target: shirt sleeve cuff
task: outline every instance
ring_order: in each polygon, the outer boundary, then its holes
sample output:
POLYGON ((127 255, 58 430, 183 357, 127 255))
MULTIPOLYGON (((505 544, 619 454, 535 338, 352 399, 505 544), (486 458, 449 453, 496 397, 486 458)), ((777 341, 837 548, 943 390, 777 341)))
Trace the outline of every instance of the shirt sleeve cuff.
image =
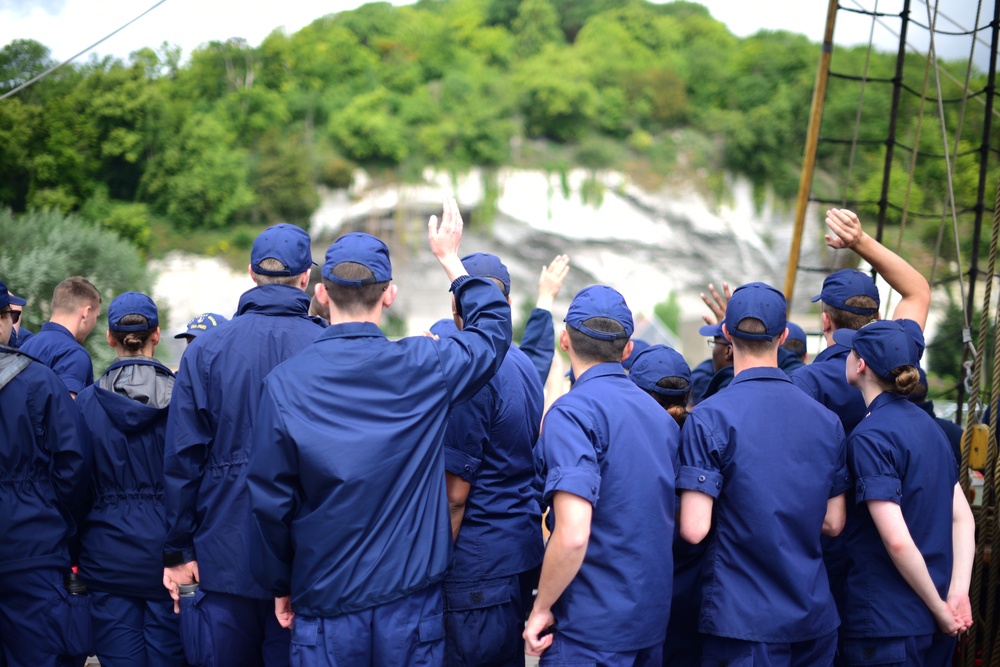
POLYGON ((884 476, 872 476, 858 479, 856 483, 856 503, 860 504, 865 501, 874 500, 890 501, 900 505, 901 499, 901 483, 898 478, 884 476))
POLYGON ((600 488, 600 477, 596 473, 581 468, 567 467, 558 467, 550 470, 546 478, 543 496, 543 500, 547 503, 551 503, 551 499, 555 492, 560 491, 571 493, 586 500, 596 507, 600 488))
POLYGON ((448 447, 445 447, 445 468, 447 472, 458 476, 470 483, 474 479, 481 464, 481 459, 477 459, 462 451, 448 447))
POLYGON ((844 466, 838 470, 835 476, 831 491, 830 498, 833 498, 847 492, 851 487, 851 477, 847 467, 844 466))
POLYGON ((714 498, 718 498, 722 488, 723 477, 720 473, 716 472, 688 466, 681 466, 677 476, 676 485, 676 489, 692 490, 701 492, 714 498))

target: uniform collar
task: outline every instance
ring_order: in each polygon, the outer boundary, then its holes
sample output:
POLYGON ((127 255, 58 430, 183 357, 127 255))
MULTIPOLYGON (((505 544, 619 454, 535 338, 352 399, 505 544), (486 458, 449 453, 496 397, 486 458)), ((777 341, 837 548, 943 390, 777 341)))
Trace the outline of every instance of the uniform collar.
POLYGON ((573 386, 577 386, 593 378, 605 376, 625 376, 625 371, 619 362, 604 362, 596 365, 590 368, 581 375, 576 381, 573 386))
POLYGON ((896 393, 892 391, 883 391, 882 393, 875 397, 867 407, 866 417, 876 410, 884 406, 897 401, 908 401, 907 397, 896 393))
POLYGON ((62 334, 76 341, 76 340, 72 333, 63 325, 53 322, 44 322, 40 330, 41 331, 50 331, 62 334))
POLYGON ((379 327, 373 323, 369 322, 351 322, 331 325, 318 336, 317 341, 335 338, 357 338, 372 337, 385 338, 385 335, 379 327))
POLYGON ((237 317, 251 312, 269 315, 307 315, 310 302, 310 298, 300 289, 286 285, 268 284, 253 288, 241 295, 237 312, 237 317))
POLYGON ((851 349, 838 343, 834 343, 821 351, 814 359, 813 363, 816 363, 841 356, 846 357, 850 353, 851 349))
POLYGON ((787 375, 779 368, 775 367, 756 367, 746 369, 735 375, 731 385, 735 385, 741 382, 756 380, 774 380, 787 382, 791 382, 787 375))

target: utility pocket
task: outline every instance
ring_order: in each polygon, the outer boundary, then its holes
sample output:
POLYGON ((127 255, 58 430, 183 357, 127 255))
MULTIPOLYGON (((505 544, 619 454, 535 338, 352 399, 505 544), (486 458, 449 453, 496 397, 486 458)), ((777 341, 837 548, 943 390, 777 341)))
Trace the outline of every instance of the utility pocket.
POLYGON ((841 650, 843 664, 853 667, 888 667, 905 664, 906 654, 905 638, 847 638, 842 641, 841 650))
POLYGON ((503 579, 483 583, 479 582, 467 585, 457 584, 458 585, 446 584, 445 589, 445 607, 447 611, 462 611, 492 607, 510 603, 510 579, 503 579))
POLYGON ((56 588, 59 597, 53 610, 54 636, 60 655, 76 657, 80 656, 84 657, 93 654, 93 641, 90 597, 86 594, 70 594, 61 586, 57 584, 56 588))
POLYGON ((190 596, 180 596, 180 631, 186 661, 195 667, 215 667, 215 653, 208 608, 203 604, 205 593, 200 589, 190 596))

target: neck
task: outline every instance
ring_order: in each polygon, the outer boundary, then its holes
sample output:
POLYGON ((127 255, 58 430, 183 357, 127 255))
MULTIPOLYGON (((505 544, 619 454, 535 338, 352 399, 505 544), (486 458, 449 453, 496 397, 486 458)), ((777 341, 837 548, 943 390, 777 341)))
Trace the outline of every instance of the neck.
POLYGON ((874 399, 886 391, 879 383, 872 380, 868 377, 866 375, 856 387, 862 392, 866 406, 870 406, 874 399))
POLYGON ((63 326, 70 332, 73 337, 79 341, 80 325, 80 318, 74 315, 70 315, 53 313, 50 319, 50 322, 63 326))
POLYGON ((584 372, 603 362, 585 362, 571 355, 570 359, 574 377, 578 380, 584 372))
POLYGON ((370 323, 380 327, 382 316, 382 310, 381 306, 366 313, 359 314, 345 313, 337 311, 331 302, 329 325, 353 323, 370 323))
POLYGON ((776 346, 770 355, 759 356, 751 355, 741 352, 734 344, 733 355, 734 376, 745 370, 753 368, 778 368, 776 346))

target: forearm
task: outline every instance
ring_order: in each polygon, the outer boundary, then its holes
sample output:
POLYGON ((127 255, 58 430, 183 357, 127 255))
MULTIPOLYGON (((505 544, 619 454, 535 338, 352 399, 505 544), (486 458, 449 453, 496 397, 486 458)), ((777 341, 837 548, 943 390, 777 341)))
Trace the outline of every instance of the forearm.
POLYGON ((897 535, 893 537, 882 535, 883 542, 896 568, 910 587, 921 599, 930 610, 936 614, 945 602, 938 592, 929 572, 923 556, 907 531, 905 535, 897 535))
POLYGON ((541 611, 549 611, 575 577, 582 565, 586 553, 587 543, 568 539, 559 530, 557 522, 556 530, 552 535, 545 551, 534 609, 541 611))
POLYGON ((949 590, 949 597, 953 595, 968 595, 975 552, 975 520, 966 498, 959 485, 956 485, 953 507, 953 567, 949 590))
POLYGON ((461 526, 462 521, 464 517, 465 503, 449 503, 450 517, 453 540, 457 540, 461 526))
POLYGON ((923 329, 930 303, 930 289, 927 280, 911 265, 891 250, 875 240, 863 231, 860 237, 855 244, 851 246, 854 251, 871 265, 874 270, 902 297, 894 312, 893 319, 907 318, 915 320, 923 329))

